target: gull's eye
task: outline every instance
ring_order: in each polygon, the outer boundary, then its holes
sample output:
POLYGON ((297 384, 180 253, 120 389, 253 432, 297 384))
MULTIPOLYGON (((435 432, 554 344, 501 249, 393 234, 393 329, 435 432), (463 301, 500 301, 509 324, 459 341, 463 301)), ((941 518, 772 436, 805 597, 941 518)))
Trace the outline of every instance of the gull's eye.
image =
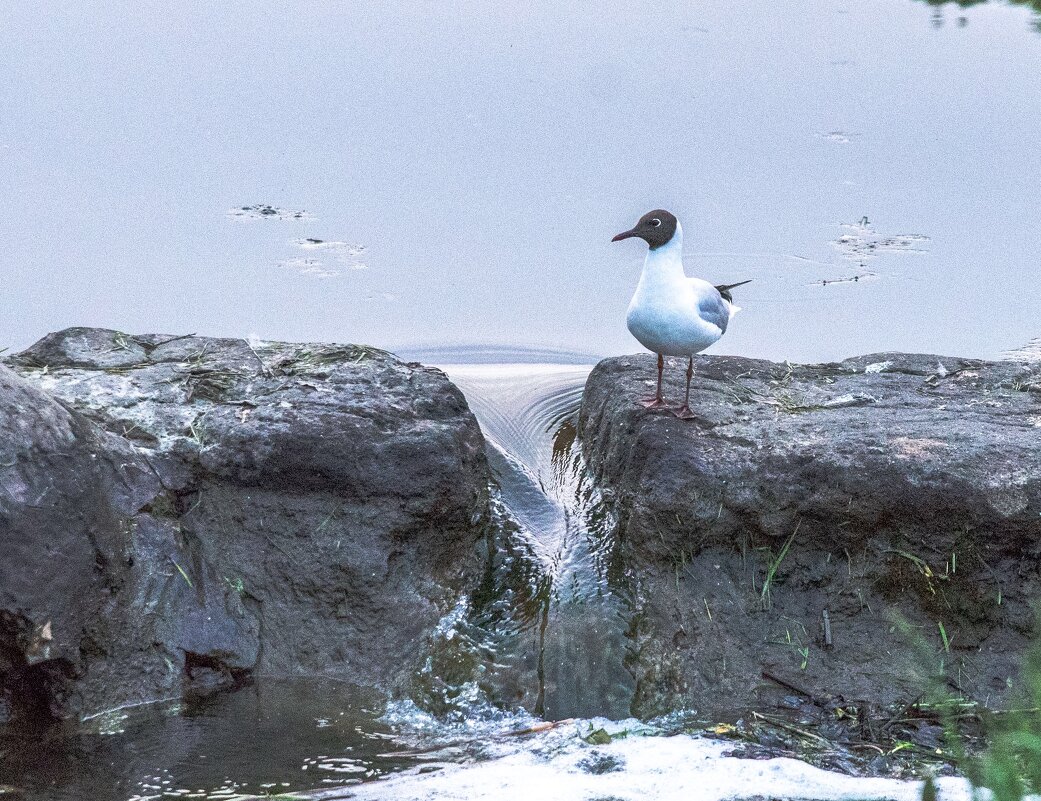
POLYGON ((657 227, 661 225, 661 220, 656 218, 652 218, 649 222, 649 225, 653 227, 657 227))

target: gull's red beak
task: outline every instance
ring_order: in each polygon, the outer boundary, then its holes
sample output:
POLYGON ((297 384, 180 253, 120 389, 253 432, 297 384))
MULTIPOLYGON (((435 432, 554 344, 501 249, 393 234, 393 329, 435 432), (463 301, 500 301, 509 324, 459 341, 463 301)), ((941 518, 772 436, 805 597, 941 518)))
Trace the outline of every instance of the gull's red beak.
POLYGON ((614 242, 620 241, 629 238, 637 236, 637 234, 633 230, 629 230, 618 234, 613 237, 611 241, 614 242))

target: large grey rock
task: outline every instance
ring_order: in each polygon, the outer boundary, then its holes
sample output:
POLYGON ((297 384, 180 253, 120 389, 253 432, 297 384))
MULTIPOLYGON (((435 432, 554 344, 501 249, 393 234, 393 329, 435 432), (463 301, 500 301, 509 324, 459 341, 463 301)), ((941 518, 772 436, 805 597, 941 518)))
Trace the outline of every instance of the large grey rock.
MULTIPOLYGON (((655 369, 651 355, 601 361, 587 382, 581 415, 581 442, 591 469, 620 514, 618 558, 638 597, 631 667, 639 684, 633 710, 645 716, 682 705, 716 711, 764 704, 779 687, 761 677, 764 670, 818 694, 886 703, 911 700, 922 689, 923 675, 942 664, 953 688, 984 701, 995 701, 1015 682, 1019 657, 1035 622, 1031 605, 1041 587, 1041 365, 889 353, 820 365, 789 365, 732 357, 698 357, 691 402, 698 419, 685 422, 634 403, 653 388, 655 369), (829 618, 832 647, 824 641, 824 612, 829 618)), ((682 395, 682 363, 670 363, 668 392, 675 401, 682 395)))
POLYGON ((356 346, 261 343, 190 336, 131 336, 109 330, 77 328, 50 335, 0 367, 0 681, 17 707, 27 698, 58 716, 87 715, 105 708, 227 683, 251 675, 331 675, 369 686, 391 687, 414 666, 424 638, 480 572, 488 477, 480 431, 461 394, 440 371, 402 362, 384 351, 356 346))

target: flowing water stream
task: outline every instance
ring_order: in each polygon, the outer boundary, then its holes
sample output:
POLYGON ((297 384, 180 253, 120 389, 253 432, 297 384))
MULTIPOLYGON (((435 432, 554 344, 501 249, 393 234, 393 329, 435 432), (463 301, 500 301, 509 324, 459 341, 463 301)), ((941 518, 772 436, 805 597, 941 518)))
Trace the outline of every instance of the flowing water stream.
POLYGON ((534 713, 550 720, 598 715, 626 717, 633 688, 624 664, 627 622, 623 580, 609 576, 612 527, 586 480, 584 463, 576 445, 577 412, 583 385, 591 365, 531 362, 530 354, 514 353, 514 361, 495 364, 461 363, 443 365, 452 379, 463 389, 484 430, 502 512, 510 522, 505 550, 512 559, 525 561, 527 570, 500 564, 484 618, 489 625, 489 634, 496 639, 495 665, 514 675, 516 698, 534 713), (517 591, 527 596, 527 604, 511 604, 517 591), (534 682, 523 679, 533 668, 534 682))

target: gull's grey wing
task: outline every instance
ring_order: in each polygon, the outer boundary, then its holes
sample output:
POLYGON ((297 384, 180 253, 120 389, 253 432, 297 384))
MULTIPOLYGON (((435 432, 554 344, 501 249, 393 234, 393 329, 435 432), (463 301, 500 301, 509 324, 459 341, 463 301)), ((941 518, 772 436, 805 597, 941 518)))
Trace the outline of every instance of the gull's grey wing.
POLYGON ((725 332, 730 318, 730 308, 724 300, 720 292, 714 288, 699 297, 698 304, 698 314, 704 320, 717 326, 721 332, 725 332))

